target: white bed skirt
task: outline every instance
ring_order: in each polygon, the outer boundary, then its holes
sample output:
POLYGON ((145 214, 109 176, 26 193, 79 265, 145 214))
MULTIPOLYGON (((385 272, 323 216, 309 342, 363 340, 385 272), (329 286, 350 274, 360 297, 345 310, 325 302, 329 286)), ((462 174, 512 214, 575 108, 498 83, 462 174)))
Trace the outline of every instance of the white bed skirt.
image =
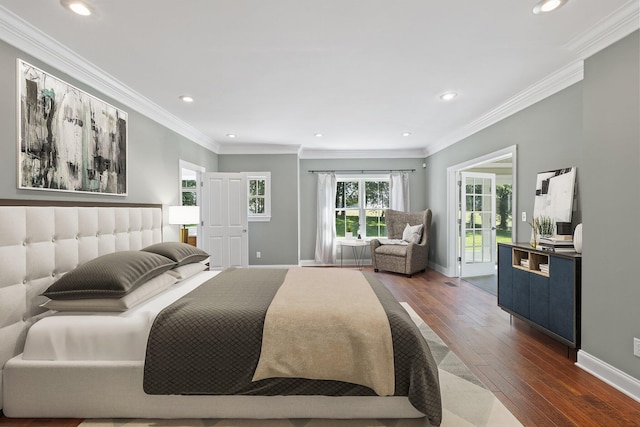
POLYGON ((4 393, 4 416, 18 418, 182 418, 255 418, 259 419, 282 418, 420 418, 425 416, 413 407, 406 397, 351 396, 347 397, 312 396, 218 396, 148 395, 142 390, 143 376, 143 362, 135 361, 86 362, 70 361, 43 361, 25 360, 19 355, 8 361, 4 370, 4 388, 12 393, 4 393))

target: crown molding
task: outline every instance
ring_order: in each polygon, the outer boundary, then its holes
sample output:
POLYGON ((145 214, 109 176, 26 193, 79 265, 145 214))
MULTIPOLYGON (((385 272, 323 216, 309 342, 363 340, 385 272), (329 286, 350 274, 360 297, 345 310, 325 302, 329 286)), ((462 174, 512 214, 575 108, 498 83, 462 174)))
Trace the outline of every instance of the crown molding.
POLYGON ((243 154, 257 155, 264 154, 299 154, 301 147, 300 145, 270 144, 248 143, 224 143, 220 145, 218 153, 220 155, 243 154))
POLYGON ((460 128, 424 149, 423 156, 427 157, 474 134, 566 88, 582 80, 583 76, 583 61, 579 60, 562 68, 512 97, 502 104, 470 123, 460 128))
POLYGON ((590 29, 579 35, 563 46, 567 50, 575 52, 578 61, 568 65, 555 72, 509 99, 503 104, 483 115, 474 121, 450 134, 431 145, 425 147, 423 154, 427 157, 450 146, 495 123, 554 94, 583 79, 584 75, 584 65, 583 60, 625 37, 640 27, 639 0, 631 0, 599 22, 590 29))
POLYGON ((640 9, 638 0, 631 0, 606 17, 593 27, 574 38, 564 46, 567 50, 575 52, 581 59, 585 59, 612 44, 616 42, 640 28, 640 9))
POLYGON ((424 158, 423 149, 419 148, 417 149, 393 150, 394 149, 384 150, 329 150, 307 149, 301 149, 300 156, 301 159, 354 159, 393 158, 424 158))
POLYGON ((79 55, 0 5, 0 39, 31 56, 85 84, 107 96, 133 109, 190 140, 214 152, 219 149, 219 145, 209 137, 160 107, 147 98, 130 88, 79 55))

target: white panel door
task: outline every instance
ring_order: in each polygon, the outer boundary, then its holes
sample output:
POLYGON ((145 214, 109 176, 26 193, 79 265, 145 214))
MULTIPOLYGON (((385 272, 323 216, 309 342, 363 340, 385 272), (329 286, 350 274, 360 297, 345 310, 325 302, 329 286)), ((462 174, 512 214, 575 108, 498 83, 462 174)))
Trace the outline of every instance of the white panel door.
POLYGON ((460 244, 461 250, 460 277, 467 277, 489 275, 495 274, 496 258, 496 203, 495 174, 483 173, 461 172, 461 222, 460 244))
POLYGON ((248 229, 246 177, 245 173, 207 173, 202 175, 203 182, 202 195, 202 248, 211 255, 209 267, 213 270, 219 270, 233 266, 248 267, 248 229))

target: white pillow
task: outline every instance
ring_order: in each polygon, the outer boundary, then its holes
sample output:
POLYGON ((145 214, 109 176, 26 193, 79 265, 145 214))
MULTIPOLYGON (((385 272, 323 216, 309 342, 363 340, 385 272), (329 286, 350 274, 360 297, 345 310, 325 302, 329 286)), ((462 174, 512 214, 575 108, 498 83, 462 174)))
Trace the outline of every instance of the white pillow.
POLYGON ((419 243, 421 239, 422 234, 423 224, 421 224, 414 226, 410 226, 408 222, 403 232, 403 240, 409 243, 419 243))
POLYGON ((186 279, 208 268, 206 265, 197 261, 196 263, 187 264, 179 266, 165 272, 175 277, 178 281, 186 279))
POLYGON ((178 281, 175 276, 164 273, 142 284, 126 295, 120 298, 90 298, 70 300, 50 300, 40 305, 44 308, 57 311, 108 312, 123 312, 147 300, 163 291, 178 281))

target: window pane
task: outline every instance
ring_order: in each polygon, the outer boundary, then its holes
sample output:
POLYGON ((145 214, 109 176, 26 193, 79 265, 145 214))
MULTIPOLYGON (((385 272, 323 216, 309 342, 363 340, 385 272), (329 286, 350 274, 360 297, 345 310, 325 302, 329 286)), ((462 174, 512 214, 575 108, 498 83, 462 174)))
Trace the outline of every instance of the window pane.
POLYGON ((344 184, 346 183, 339 181, 341 182, 337 182, 336 201, 336 208, 338 209, 343 208, 345 207, 344 194, 344 184))
POLYGON ((365 210, 366 224, 366 237, 382 237, 386 236, 386 227, 385 218, 383 215, 384 210, 380 209, 373 210, 365 210))
POLYGON ((257 180, 257 195, 265 196, 265 180, 257 180))
POLYGON ((257 181, 255 180, 249 180, 249 195, 251 196, 255 196, 257 193, 257 181))
POLYGON ((359 207, 358 195, 358 182, 354 181, 341 181, 337 183, 336 202, 336 208, 355 208, 359 207))
POLYGON ((264 214, 265 212, 265 204, 264 197, 250 197, 249 200, 249 213, 252 214, 264 214))
POLYGON ((345 235, 346 228, 345 223, 345 211, 343 210, 337 210, 336 213, 335 217, 336 233, 336 237, 344 237, 345 235))
POLYGON ((355 237, 359 230, 359 210, 346 210, 346 231, 351 231, 355 237))
POLYGON ((359 182, 345 182, 345 206, 349 208, 356 208, 360 206, 359 201, 359 182))
POLYGON ((183 191, 182 194, 182 205, 185 206, 192 206, 197 205, 196 192, 194 191, 183 191))
POLYGON ((182 180, 182 188, 195 188, 196 186, 196 181, 194 180, 182 180))
POLYGON ((366 181, 365 184, 365 208, 384 208, 388 207, 389 199, 389 181, 366 181))

